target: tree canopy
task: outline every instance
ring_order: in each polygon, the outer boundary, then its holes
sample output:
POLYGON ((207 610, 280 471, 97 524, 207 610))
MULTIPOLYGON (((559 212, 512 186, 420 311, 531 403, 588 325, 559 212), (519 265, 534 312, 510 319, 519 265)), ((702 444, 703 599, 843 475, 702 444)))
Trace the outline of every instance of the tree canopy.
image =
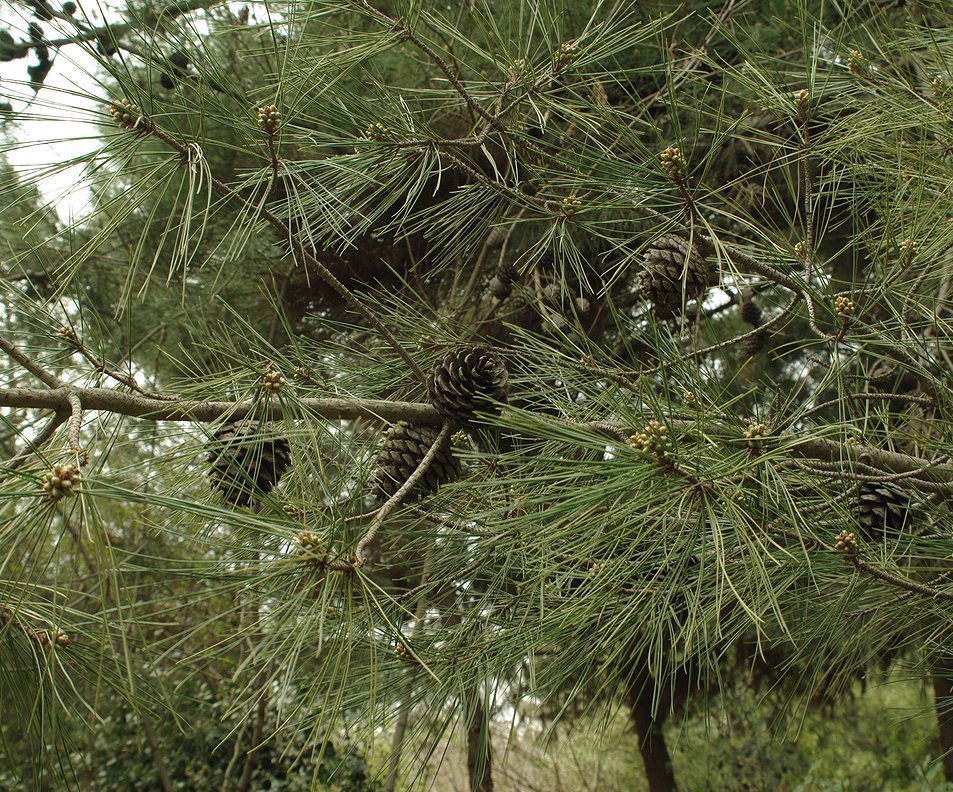
POLYGON ((792 719, 892 667, 933 686, 942 768, 953 783, 951 515, 950 280, 953 269, 953 17, 946 1, 907 3, 742 0, 645 3, 483 0, 437 7, 411 0, 312 0, 290 3, 144 2, 101 8, 19 1, 0 29, 0 60, 24 73, 1 83, 9 151, 42 119, 95 123, 96 148, 24 176, 2 171, 3 472, 0 487, 0 699, 16 716, 0 726, 0 750, 17 758, 10 772, 43 788, 395 789, 427 787, 426 768, 454 729, 462 733, 470 789, 488 791, 506 758, 494 749, 492 724, 532 707, 556 724, 626 709, 652 792, 677 785, 664 725, 754 689, 792 719), (44 206, 37 179, 83 163, 88 210, 66 223, 44 206), (143 748, 140 756, 110 753, 133 732, 143 748))

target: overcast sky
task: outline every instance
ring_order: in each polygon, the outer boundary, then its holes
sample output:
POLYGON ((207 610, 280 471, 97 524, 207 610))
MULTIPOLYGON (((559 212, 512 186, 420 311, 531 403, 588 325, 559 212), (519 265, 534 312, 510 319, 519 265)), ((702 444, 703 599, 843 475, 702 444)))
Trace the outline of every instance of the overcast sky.
MULTIPOLYGON (((58 51, 50 50, 55 61, 42 90, 35 96, 28 83, 27 66, 36 62, 35 56, 0 64, 0 95, 12 104, 17 120, 15 124, 7 124, 0 137, 5 157, 21 176, 33 178, 55 167, 59 172, 48 173, 37 181, 42 192, 64 221, 84 211, 88 198, 88 190, 84 183, 82 164, 60 169, 59 164, 97 149, 103 144, 96 139, 97 129, 92 120, 103 108, 95 98, 103 95, 103 90, 95 81, 96 59, 81 46, 69 45, 58 51)), ((41 25, 47 38, 55 38, 69 33, 67 26, 57 21, 41 21, 28 16, 26 10, 0 2, 0 25, 10 31, 16 41, 25 41, 27 24, 32 21, 41 25)), ((103 17, 96 3, 82 3, 92 21, 100 23, 103 17)))

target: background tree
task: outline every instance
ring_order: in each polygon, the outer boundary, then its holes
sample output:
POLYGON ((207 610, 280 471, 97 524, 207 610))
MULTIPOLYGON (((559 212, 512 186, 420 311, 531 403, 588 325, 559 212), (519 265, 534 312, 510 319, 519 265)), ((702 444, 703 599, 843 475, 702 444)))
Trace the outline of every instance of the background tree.
POLYGON ((899 656, 935 687, 941 752, 953 747, 949 726, 949 454, 947 321, 950 248, 951 57, 946 4, 838 9, 821 2, 699 4, 686 14, 641 4, 481 1, 446 12, 414 2, 341 1, 234 7, 207 3, 129 6, 121 23, 97 20, 80 9, 25 2, 2 57, 36 59, 10 103, 13 119, 70 111, 74 92, 97 99, 103 146, 89 155, 90 212, 67 228, 38 221, 36 192, 11 190, 13 219, 34 235, 7 243, 4 407, 14 449, 3 483, 2 695, 21 712, 3 737, 36 758, 21 768, 40 785, 57 776, 98 784, 97 749, 69 753, 77 717, 123 729, 132 717, 149 748, 149 769, 124 760, 125 783, 251 788, 292 768, 299 783, 394 787, 402 770, 408 780, 453 726, 464 732, 470 788, 493 788, 492 712, 527 698, 568 712, 627 704, 652 791, 677 784, 662 725, 694 703, 727 700, 748 675, 782 679, 807 707, 899 656), (73 47, 97 56, 99 82, 62 92, 48 75, 73 47), (394 722, 391 762, 368 774, 360 756, 394 722), (218 721, 215 734, 183 751, 154 719, 200 736, 194 722, 218 721), (188 766, 199 745, 219 749, 206 764, 188 766))

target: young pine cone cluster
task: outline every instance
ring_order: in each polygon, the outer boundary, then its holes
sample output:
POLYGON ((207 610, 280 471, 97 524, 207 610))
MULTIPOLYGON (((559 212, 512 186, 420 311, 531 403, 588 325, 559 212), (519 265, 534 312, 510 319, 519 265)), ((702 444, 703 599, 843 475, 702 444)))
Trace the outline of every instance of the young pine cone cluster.
POLYGON ((258 421, 246 419, 225 424, 217 430, 208 446, 207 460, 212 466, 208 473, 212 490, 220 493, 226 502, 240 506, 249 506, 273 489, 290 464, 290 446, 287 439, 275 435, 258 421))

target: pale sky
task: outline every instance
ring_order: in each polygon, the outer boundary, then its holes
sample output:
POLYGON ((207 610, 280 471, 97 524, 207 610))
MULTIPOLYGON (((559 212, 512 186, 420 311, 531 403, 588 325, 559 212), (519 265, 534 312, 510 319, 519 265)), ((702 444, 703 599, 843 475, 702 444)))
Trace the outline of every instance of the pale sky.
MULTIPOLYGON (((35 97, 28 83, 27 66, 35 63, 35 56, 0 64, 0 95, 12 104, 18 120, 3 131, 0 146, 10 164, 25 178, 35 178, 40 173, 39 188, 64 221, 84 211, 88 200, 88 189, 83 182, 83 165, 63 166, 70 160, 99 148, 102 144, 96 139, 97 129, 92 122, 95 113, 101 112, 101 104, 87 94, 103 94, 93 77, 96 72, 96 59, 81 47, 70 45, 59 51, 51 50, 54 61, 43 88, 35 97)), ((16 41, 24 41, 26 24, 32 20, 40 24, 49 39, 69 32, 64 24, 57 21, 42 21, 27 17, 24 10, 7 5, 0 12, 0 25, 8 29, 16 41)), ((102 17, 87 6, 94 20, 102 17)))

